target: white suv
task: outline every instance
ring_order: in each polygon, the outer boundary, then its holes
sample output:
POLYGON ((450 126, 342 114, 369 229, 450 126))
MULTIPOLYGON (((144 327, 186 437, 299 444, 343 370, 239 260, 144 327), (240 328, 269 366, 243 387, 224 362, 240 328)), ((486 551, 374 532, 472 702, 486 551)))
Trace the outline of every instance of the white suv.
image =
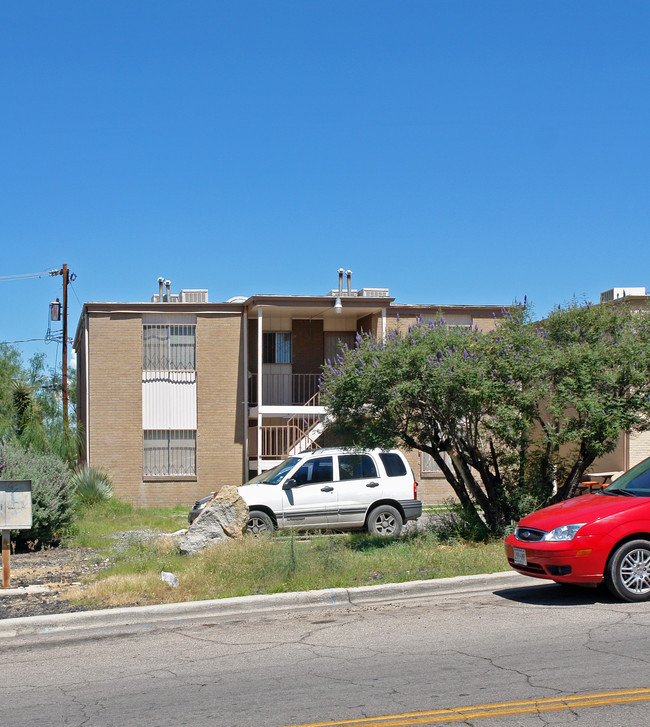
MULTIPOLYGON (((254 534, 271 531, 277 528, 350 530, 366 528, 369 533, 386 536, 398 536, 404 522, 418 518, 422 512, 422 503, 417 498, 417 483, 403 454, 396 450, 354 450, 347 448, 328 448, 306 451, 257 476, 237 489, 249 507, 250 515, 248 531, 254 534)), ((195 502, 188 520, 193 521, 210 497, 195 502)))

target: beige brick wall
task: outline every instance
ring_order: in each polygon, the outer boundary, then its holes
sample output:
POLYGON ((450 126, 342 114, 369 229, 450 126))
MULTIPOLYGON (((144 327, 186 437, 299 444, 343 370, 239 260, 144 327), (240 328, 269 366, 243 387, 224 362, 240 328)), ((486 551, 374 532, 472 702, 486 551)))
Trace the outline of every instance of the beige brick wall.
POLYGON ((473 326, 477 326, 480 331, 486 332, 491 331, 496 329, 498 321, 498 319, 493 317, 483 317, 477 316, 473 318, 473 326))
POLYGON ((142 317, 138 314, 91 314, 89 325, 89 401, 90 463, 106 468, 112 477, 116 497, 139 506, 155 506, 190 505, 196 498, 227 484, 240 485, 244 478, 244 429, 242 376, 242 315, 234 314, 197 316, 197 473, 195 477, 161 478, 143 478, 142 387, 142 317))
POLYGON ((637 464, 644 459, 650 456, 650 432, 642 432, 637 434, 631 435, 628 439, 629 445, 629 454, 627 467, 629 468, 637 464))
POLYGON ((142 503, 142 328, 141 316, 134 314, 92 314, 89 318, 89 348, 88 359, 89 381, 89 464, 104 467, 112 476, 115 495, 121 499, 136 503, 142 503))
MULTIPOLYGON (((395 312, 389 311, 387 317, 387 326, 388 330, 398 329, 402 332, 406 332, 409 326, 415 325, 419 315, 435 316, 439 313, 433 308, 429 310, 420 310, 416 312, 400 311, 398 320, 395 312)), ((492 316, 488 316, 483 313, 476 313, 470 310, 468 311, 458 310, 457 313, 466 314, 471 317, 472 327, 477 326, 480 331, 488 332, 495 329, 497 325, 498 319, 492 316)))
POLYGON ((197 316, 197 396, 198 410, 197 461, 198 491, 202 494, 218 489, 224 485, 240 485, 244 480, 244 443, 245 425, 243 405, 244 397, 242 373, 243 361, 243 342, 242 317, 236 314, 215 316, 197 316))
POLYGON ((440 504, 450 499, 457 499, 453 490, 444 477, 440 476, 434 476, 430 474, 424 475, 421 470, 421 453, 417 450, 408 451, 402 450, 405 455, 418 483, 418 498, 426 505, 440 504))

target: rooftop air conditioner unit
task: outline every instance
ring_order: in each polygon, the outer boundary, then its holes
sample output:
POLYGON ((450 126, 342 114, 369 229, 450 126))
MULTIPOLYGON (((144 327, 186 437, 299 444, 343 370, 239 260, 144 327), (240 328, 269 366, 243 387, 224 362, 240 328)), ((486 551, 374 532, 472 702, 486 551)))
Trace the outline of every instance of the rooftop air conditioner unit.
POLYGON ((208 289, 182 289, 180 292, 180 302, 187 303, 208 303, 208 289))
POLYGON ((358 297, 369 297, 374 298, 389 297, 389 288, 364 288, 357 292, 358 297))

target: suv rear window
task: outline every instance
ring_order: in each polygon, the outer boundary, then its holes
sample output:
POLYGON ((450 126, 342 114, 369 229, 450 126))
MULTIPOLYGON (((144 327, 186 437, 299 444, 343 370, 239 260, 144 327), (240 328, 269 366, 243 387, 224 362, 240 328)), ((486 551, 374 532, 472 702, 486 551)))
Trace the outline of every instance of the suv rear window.
POLYGON ((389 477, 394 477, 406 475, 407 473, 406 467, 401 457, 395 453, 385 452, 387 453, 380 453, 379 456, 389 477))
POLYGON ((377 471, 376 466, 372 458, 368 455, 350 454, 352 455, 339 455, 339 469, 341 481, 377 477, 377 471))
POLYGON ((333 479, 333 460, 331 456, 321 457, 310 460, 301 466, 293 476, 298 485, 314 483, 331 482, 333 479))

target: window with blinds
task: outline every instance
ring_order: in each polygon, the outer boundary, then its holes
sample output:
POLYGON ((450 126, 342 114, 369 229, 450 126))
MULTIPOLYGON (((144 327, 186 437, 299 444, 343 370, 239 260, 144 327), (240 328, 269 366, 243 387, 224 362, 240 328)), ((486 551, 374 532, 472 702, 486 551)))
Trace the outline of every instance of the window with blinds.
POLYGON ((143 324, 143 371, 194 371, 196 367, 196 325, 156 324, 143 324))
POLYGON ((196 431, 188 430, 144 430, 143 475, 152 477, 173 476, 196 476, 196 431))
POLYGON ((263 332, 263 363, 272 364, 289 364, 292 362, 291 353, 291 344, 292 334, 289 332, 263 332))

